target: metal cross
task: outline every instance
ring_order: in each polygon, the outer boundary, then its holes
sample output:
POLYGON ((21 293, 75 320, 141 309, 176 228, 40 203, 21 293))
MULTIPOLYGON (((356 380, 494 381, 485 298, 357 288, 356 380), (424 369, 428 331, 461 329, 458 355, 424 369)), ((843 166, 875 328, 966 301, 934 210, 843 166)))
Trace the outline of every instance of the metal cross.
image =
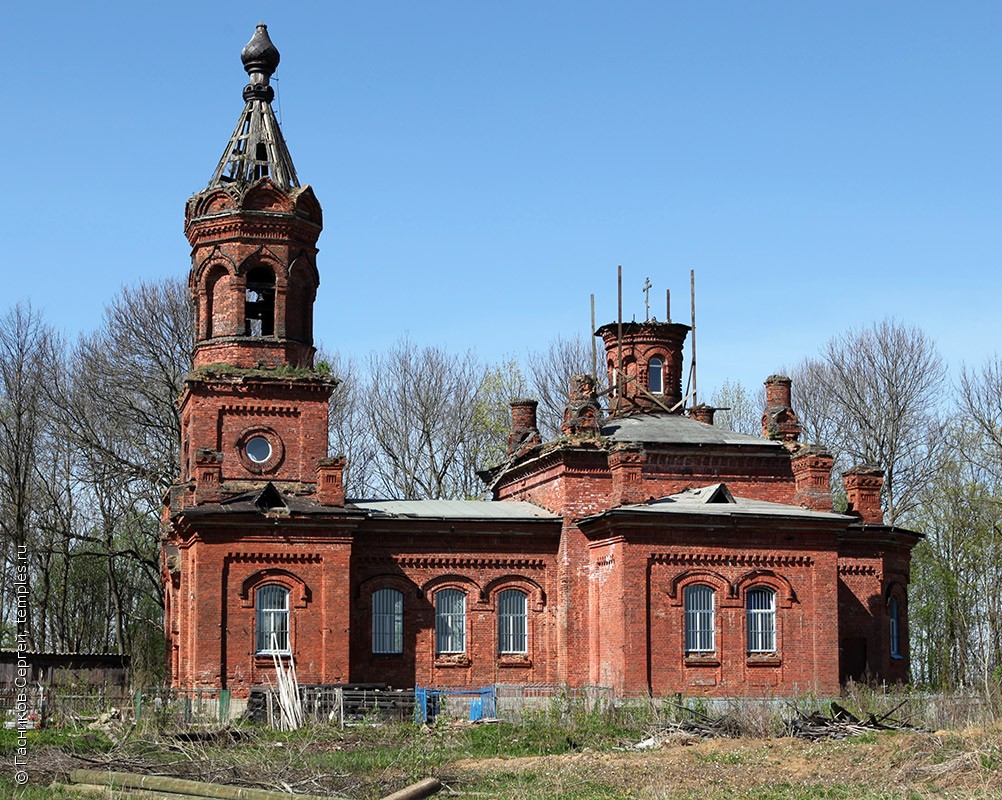
POLYGON ((652 287, 649 277, 645 278, 645 283, 643 287, 643 291, 645 295, 645 321, 650 321, 649 306, 649 292, 652 287))

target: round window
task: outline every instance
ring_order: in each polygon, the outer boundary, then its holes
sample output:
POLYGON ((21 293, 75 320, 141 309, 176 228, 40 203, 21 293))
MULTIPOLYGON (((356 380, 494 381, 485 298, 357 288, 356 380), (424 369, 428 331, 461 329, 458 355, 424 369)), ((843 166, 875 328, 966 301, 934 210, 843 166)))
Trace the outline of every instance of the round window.
POLYGON ((268 439, 262 436, 255 436, 247 441, 245 448, 247 456, 254 462, 260 464, 265 462, 272 456, 272 447, 268 439))

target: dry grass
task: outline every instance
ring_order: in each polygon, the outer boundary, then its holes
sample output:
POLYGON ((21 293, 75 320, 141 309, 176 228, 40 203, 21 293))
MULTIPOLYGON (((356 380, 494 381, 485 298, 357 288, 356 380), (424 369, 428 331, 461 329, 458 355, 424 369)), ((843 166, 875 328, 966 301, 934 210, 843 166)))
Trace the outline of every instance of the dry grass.
MULTIPOLYGON (((806 741, 782 736, 782 715, 793 710, 790 704, 760 703, 719 708, 742 734, 738 738, 702 740, 692 736, 668 736, 660 746, 639 752, 634 746, 680 713, 668 703, 644 710, 638 706, 593 712, 570 706, 555 707, 522 724, 474 725, 443 721, 431 727, 373 722, 344 730, 320 725, 287 734, 247 727, 202 741, 184 731, 153 727, 122 732, 118 744, 97 746, 83 734, 36 740, 30 748, 30 772, 36 788, 23 795, 27 800, 46 798, 44 786, 78 766, 179 776, 199 780, 353 798, 376 798, 424 777, 437 776, 447 784, 446 797, 588 800, 628 798, 723 800, 815 800, 904 800, 1002 797, 1002 724, 995 722, 956 730, 875 732, 841 741, 806 741)), ((860 695, 842 700, 862 714, 889 711, 900 699, 860 695)), ((934 718, 935 714, 920 706, 902 707, 902 716, 934 718)), ((10 768, 0 773, 0 796, 9 796, 9 781, 10 768)), ((0 737, 0 761, 11 757, 0 737)), ((812 704, 804 699, 798 711, 812 704)))

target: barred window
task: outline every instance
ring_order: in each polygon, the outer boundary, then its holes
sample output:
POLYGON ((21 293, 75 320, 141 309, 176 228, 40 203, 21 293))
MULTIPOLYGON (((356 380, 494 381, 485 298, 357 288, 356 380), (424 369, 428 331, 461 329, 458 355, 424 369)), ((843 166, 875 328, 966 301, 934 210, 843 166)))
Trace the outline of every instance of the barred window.
POLYGON ((776 651, 776 619, 775 590, 763 587, 757 587, 748 591, 746 595, 746 604, 748 651, 752 653, 770 653, 776 651))
POLYGON ((398 654, 403 652, 403 593, 395 589, 385 588, 372 593, 372 652, 376 654, 398 654))
POLYGON ((443 589, 435 594, 435 616, 436 654, 451 654, 464 653, 466 649, 466 625, 465 604, 466 596, 462 591, 455 589, 443 589))
POLYGON ((892 657, 899 658, 902 656, 900 646, 900 609, 897 597, 892 597, 889 602, 888 609, 890 632, 890 653, 892 657))
POLYGON ((653 394, 663 394, 663 359, 655 357, 649 360, 648 365, 648 373, 649 391, 653 394))
POLYGON ((524 654, 528 652, 527 641, 527 597, 524 592, 517 590, 505 590, 498 595, 498 653, 503 654, 524 654))
POLYGON ((715 624, 714 591, 710 586, 702 585, 694 585, 686 588, 684 594, 685 620, 685 648, 687 652, 700 653, 712 653, 715 649, 715 624))
POLYGON ((291 652, 289 642, 289 591, 281 586, 268 584, 260 587, 256 592, 256 648, 258 653, 267 654, 273 653, 286 654, 291 652))

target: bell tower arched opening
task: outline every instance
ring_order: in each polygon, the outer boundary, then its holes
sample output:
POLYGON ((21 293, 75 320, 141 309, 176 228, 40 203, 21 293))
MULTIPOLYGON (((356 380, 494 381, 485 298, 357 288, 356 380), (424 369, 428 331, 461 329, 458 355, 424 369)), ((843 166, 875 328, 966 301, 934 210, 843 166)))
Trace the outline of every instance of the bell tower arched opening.
POLYGON ((247 274, 245 310, 245 335, 258 337, 263 336, 272 336, 275 332, 275 272, 268 267, 260 266, 251 269, 247 274))

